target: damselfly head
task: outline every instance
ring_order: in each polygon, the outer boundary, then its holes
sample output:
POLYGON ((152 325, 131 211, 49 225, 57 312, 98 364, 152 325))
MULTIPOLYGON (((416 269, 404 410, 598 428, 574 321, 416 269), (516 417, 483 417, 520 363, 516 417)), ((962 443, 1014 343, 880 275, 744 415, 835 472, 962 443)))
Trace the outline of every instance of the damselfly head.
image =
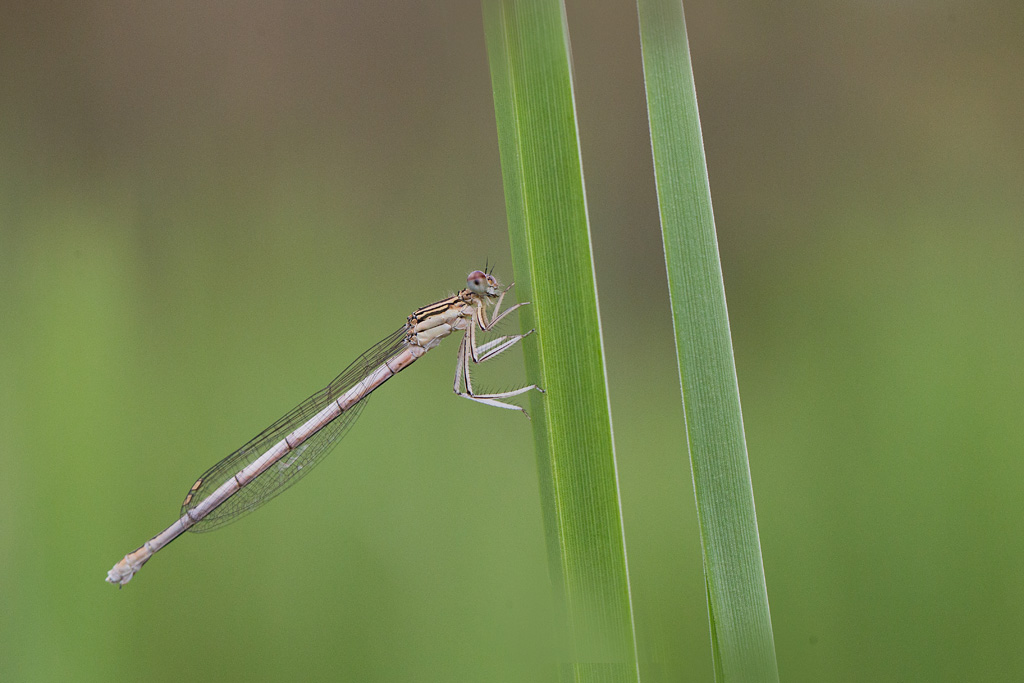
POLYGON ((495 297, 499 295, 499 289, 500 285, 495 277, 480 270, 476 270, 469 274, 467 279, 468 287, 474 293, 491 297, 495 297))

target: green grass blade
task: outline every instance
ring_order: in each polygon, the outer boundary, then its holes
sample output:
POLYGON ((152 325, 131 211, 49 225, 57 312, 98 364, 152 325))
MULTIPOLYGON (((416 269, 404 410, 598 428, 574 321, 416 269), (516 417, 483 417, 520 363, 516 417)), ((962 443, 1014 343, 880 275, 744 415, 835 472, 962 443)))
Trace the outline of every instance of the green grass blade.
POLYGON ((524 309, 523 324, 538 330, 526 351, 528 372, 548 393, 533 400, 539 472, 552 580, 561 598, 566 640, 563 651, 562 677, 577 681, 633 681, 637 679, 635 644, 597 300, 577 132, 564 6, 558 0, 483 0, 485 28, 493 84, 505 191, 519 299, 533 302, 524 309))
POLYGON ((655 170, 691 462, 700 524, 716 679, 720 681, 778 681, 778 673, 751 484, 724 290, 681 0, 638 0, 643 60, 655 170))

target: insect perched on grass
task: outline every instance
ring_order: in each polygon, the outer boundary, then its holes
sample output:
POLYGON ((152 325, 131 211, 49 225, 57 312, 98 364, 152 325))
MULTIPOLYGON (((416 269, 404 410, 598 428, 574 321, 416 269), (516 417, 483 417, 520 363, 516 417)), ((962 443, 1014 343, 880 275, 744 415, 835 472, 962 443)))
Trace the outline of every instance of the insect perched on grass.
POLYGON ((478 269, 469 274, 466 288, 446 299, 419 308, 410 315, 404 325, 362 354, 325 388, 308 398, 250 441, 204 473, 191 487, 182 505, 180 519, 122 559, 108 572, 106 581, 124 586, 155 553, 187 530, 209 531, 235 520, 267 502, 307 473, 344 435, 358 417, 369 394, 456 331, 464 331, 459 349, 454 386, 455 394, 483 404, 526 412, 523 408, 503 400, 541 387, 531 385, 505 392, 480 394, 473 391, 469 362, 480 363, 506 351, 530 333, 501 336, 478 346, 476 340, 477 329, 487 332, 513 311, 529 302, 521 302, 500 313, 502 301, 512 285, 502 288, 494 276, 478 269))

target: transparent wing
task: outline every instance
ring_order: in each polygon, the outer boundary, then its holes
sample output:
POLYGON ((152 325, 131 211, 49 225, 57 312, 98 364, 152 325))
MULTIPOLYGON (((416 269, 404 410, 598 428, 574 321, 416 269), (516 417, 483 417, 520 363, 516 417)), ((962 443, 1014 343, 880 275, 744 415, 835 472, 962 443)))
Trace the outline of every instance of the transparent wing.
MULTIPOLYGON (((191 488, 182 505, 181 514, 185 515, 232 477, 328 405, 367 377, 370 372, 403 348, 406 330, 403 326, 362 354, 326 387, 309 397, 239 449, 206 471, 191 488)), ((268 501, 296 482, 318 463, 345 434, 359 416, 366 403, 365 398, 332 421, 225 501, 192 527, 189 531, 204 532, 218 528, 234 521, 268 501)))

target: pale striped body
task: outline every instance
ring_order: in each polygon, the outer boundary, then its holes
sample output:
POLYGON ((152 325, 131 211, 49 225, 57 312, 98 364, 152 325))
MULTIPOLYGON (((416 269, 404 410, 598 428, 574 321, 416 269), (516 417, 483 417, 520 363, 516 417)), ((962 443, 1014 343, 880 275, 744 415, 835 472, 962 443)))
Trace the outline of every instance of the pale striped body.
MULTIPOLYGON (((482 362, 508 349, 527 335, 502 336, 478 348, 475 343, 475 328, 488 331, 500 320, 524 303, 518 304, 498 315, 505 292, 492 276, 476 270, 468 278, 469 287, 450 298, 422 307, 409 316, 400 341, 380 344, 359 359, 323 392, 316 394, 262 434, 273 436, 281 430, 275 425, 292 425, 304 406, 323 406, 254 458, 243 447, 210 470, 193 485, 185 499, 180 517, 169 527, 123 558, 108 573, 106 581, 123 585, 158 551, 187 530, 216 515, 216 511, 277 465, 279 477, 261 487, 259 492, 207 526, 215 528, 244 514, 265 502, 299 478, 304 466, 312 467, 354 421, 363 400, 390 378, 407 367, 456 330, 465 331, 456 372, 455 393, 481 403, 518 410, 523 408, 499 400, 540 388, 533 385, 498 394, 473 394, 469 376, 469 361, 482 362), (330 390, 334 384, 345 380, 364 358, 372 358, 374 350, 383 356, 361 378, 335 398, 330 390), (352 417, 315 448, 304 462, 307 442, 326 433, 326 428, 354 411, 352 417), (224 481, 208 492, 211 473, 224 481), (487 307, 496 299, 492 319, 487 318, 487 307), (237 469, 231 466, 237 462, 249 463, 237 469)), ((258 437, 249 443, 261 444, 266 442, 258 437)))

